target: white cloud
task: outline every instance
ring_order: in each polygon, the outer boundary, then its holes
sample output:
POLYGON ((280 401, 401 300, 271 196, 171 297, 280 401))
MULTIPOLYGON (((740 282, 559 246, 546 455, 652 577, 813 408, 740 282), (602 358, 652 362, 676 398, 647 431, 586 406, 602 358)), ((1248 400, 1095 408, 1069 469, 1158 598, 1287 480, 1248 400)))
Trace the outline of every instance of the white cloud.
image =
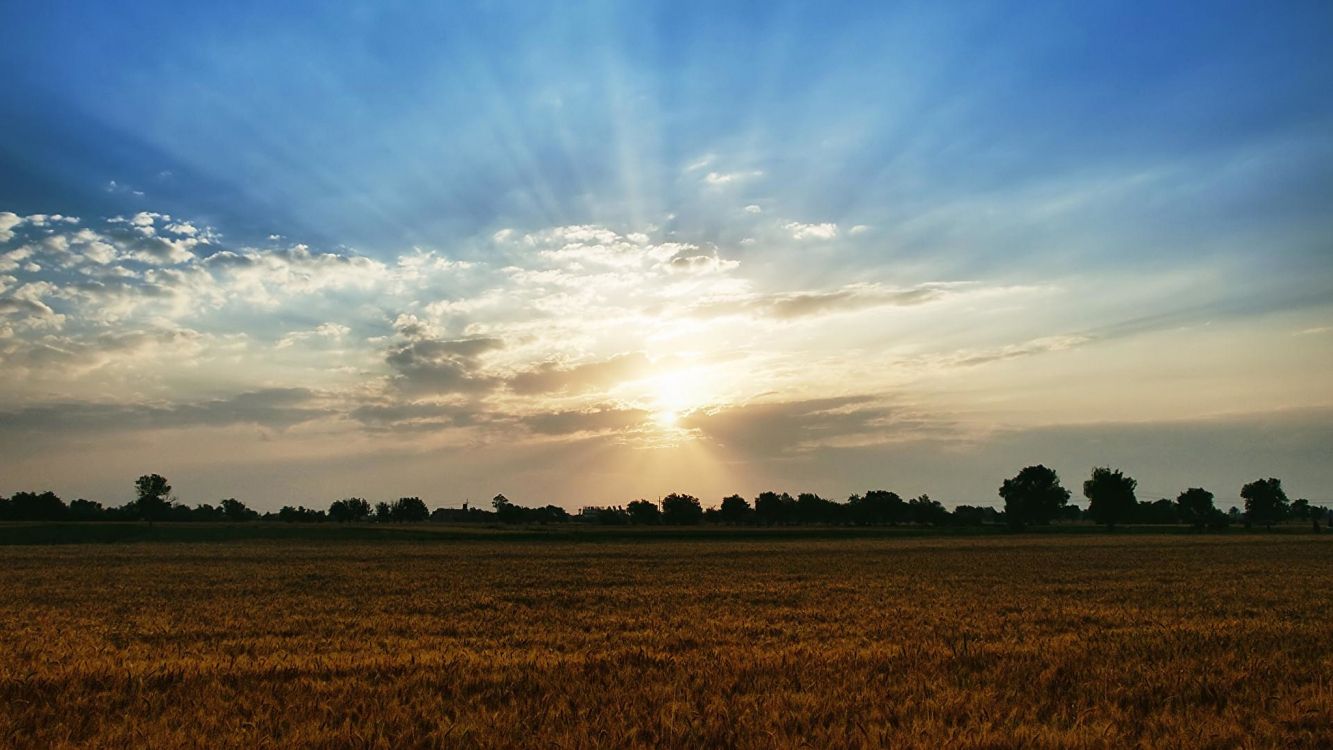
POLYGON ((18 226, 23 222, 23 218, 12 212, 6 211, 0 213, 0 242, 7 242, 13 239, 14 235, 13 229, 18 226))
POLYGON ((755 204, 750 204, 744 207, 744 212, 751 214, 761 214, 763 210, 759 205, 755 204))
POLYGON ((724 172, 709 171, 704 177, 704 181, 711 186, 717 187, 749 179, 763 176, 763 171, 759 170, 752 171, 724 172))
POLYGON ((793 239, 800 240, 814 239, 819 240, 830 240, 836 238, 838 234, 838 226, 834 223, 826 223, 810 224, 795 222, 788 222, 782 227, 790 232, 793 239))
POLYGON ((848 231, 849 236, 857 236, 865 233, 869 231, 870 227, 866 225, 853 225, 848 231))

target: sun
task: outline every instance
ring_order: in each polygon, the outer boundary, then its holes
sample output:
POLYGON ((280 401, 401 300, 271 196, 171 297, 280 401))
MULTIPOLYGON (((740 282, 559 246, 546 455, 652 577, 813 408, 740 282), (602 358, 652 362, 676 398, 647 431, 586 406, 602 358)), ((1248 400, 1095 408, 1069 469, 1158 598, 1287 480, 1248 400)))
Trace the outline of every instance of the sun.
POLYGON ((710 401, 710 391, 702 373, 693 369, 667 371, 648 380, 648 393, 653 411, 653 418, 657 425, 664 429, 678 429, 682 415, 705 404, 710 401))

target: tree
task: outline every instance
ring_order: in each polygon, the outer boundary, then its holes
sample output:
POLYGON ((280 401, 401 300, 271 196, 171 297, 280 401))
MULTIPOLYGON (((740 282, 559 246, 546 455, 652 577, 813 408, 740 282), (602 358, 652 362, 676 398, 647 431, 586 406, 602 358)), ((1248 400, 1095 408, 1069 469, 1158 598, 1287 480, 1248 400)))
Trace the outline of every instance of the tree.
POLYGON ((258 518, 258 513, 248 507, 245 503, 234 498, 228 498, 220 501, 220 507, 222 515, 226 520, 235 522, 248 521, 258 518))
POLYGON ((511 505, 510 500, 502 494, 497 494, 492 500, 493 508, 498 512, 505 506, 511 505))
POLYGON ((71 518, 76 521, 89 521, 104 520, 104 516, 105 510, 100 502, 79 498, 71 502, 69 508, 71 518))
POLYGON ((332 502, 328 510, 328 517, 336 522, 355 522, 367 520, 372 515, 372 507, 367 500, 357 497, 352 497, 332 502))
POLYGON ((1096 467, 1092 470, 1091 477, 1083 483, 1083 494, 1089 501, 1089 513, 1096 522, 1113 529, 1116 524, 1131 521, 1136 511, 1137 500, 1135 494, 1137 484, 1136 480, 1108 467, 1096 467))
POLYGON ((687 494, 671 493, 661 500, 662 522, 671 525, 694 525, 700 523, 703 517, 703 510, 700 502, 697 498, 687 494))
POLYGON ((1202 528, 1214 518, 1218 511, 1214 505, 1214 494, 1202 488, 1190 488, 1179 494, 1175 501, 1178 517, 1183 521, 1192 525, 1196 528, 1202 528))
POLYGON ((912 523, 923 525, 941 525, 949 521, 950 515, 940 502, 932 500, 928 495, 924 494, 908 502, 908 517, 912 523))
POLYGON ((626 512, 632 524, 657 524, 660 520, 660 510, 656 504, 644 499, 638 499, 627 503, 626 512))
POLYGON ((398 522, 421 522, 429 519, 429 510, 423 501, 417 497, 402 497, 395 502, 391 510, 391 518, 398 522))
POLYGON ((722 499, 719 511, 720 521, 731 524, 737 524, 747 521, 752 511, 750 505, 743 497, 734 494, 722 499))
POLYGON ((797 497, 793 510, 797 521, 804 524, 821 523, 831 523, 838 520, 840 506, 833 502, 813 493, 800 493, 797 497))
POLYGON ((1044 524, 1053 519, 1068 502, 1071 493, 1060 484, 1057 472, 1042 465, 1024 467, 1015 477, 1005 480, 998 492, 1005 502, 1005 517, 1012 528, 1020 529, 1029 524, 1044 524))
POLYGON ((169 510, 172 502, 170 495, 172 488, 163 476, 156 474, 140 476, 135 482, 136 498, 135 504, 138 517, 149 521, 150 527, 154 521, 163 518, 169 510))
POLYGON ((381 501, 375 504, 375 521, 383 523, 388 522, 393 520, 392 507, 388 502, 381 501))
POLYGON ((795 502, 788 494, 784 493, 779 494, 771 491, 766 491, 761 493, 755 498, 754 509, 755 517, 762 523, 769 525, 782 524, 789 521, 795 502))
POLYGON ((49 490, 40 493, 30 492, 16 492, 6 503, 4 517, 10 520, 31 521, 53 521, 65 519, 69 511, 62 499, 49 490))
POLYGON ((1275 478, 1255 480, 1243 486, 1240 494, 1245 501, 1245 509, 1251 523, 1261 523, 1270 529, 1273 523, 1283 518, 1287 509, 1288 499, 1281 486, 1280 480, 1275 478))
POLYGON ((863 495, 852 495, 848 501, 849 511, 852 521, 860 525, 896 524, 907 520, 909 513, 908 504, 894 492, 882 490, 870 490, 863 495))

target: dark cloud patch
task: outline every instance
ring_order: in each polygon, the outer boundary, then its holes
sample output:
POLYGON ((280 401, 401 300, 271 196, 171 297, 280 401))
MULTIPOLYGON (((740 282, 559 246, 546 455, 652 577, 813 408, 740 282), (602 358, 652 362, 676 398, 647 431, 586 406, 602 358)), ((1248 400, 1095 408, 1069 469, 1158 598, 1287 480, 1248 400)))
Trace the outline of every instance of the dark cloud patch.
POLYGON ((583 433, 597 433, 622 432, 642 425, 651 417, 650 413, 640 409, 628 409, 610 408, 601 410, 577 411, 564 411, 532 415, 520 418, 520 422, 534 432, 546 435, 565 435, 583 433))
POLYGON ((949 294, 949 287, 944 285, 925 285, 904 289, 891 289, 873 285, 852 285, 833 290, 763 295, 734 299, 709 301, 693 307, 691 313, 702 318, 733 315, 748 315, 784 320, 857 311, 877 307, 904 307, 924 304, 942 299, 949 294))
POLYGON ((940 430, 941 423, 908 414, 903 410, 884 404, 879 396, 849 396, 799 401, 749 404, 709 411, 698 411, 681 417, 680 426, 697 431, 703 438, 735 452, 760 458, 781 456, 825 444, 865 442, 887 442, 905 435, 919 436, 940 430))
POLYGON ((431 430, 469 426, 480 422, 480 414, 473 406, 464 404, 445 404, 422 402, 409 403, 401 402, 365 404, 350 410, 347 415, 371 431, 431 430))
POLYGON ((115 404, 69 401, 35 405, 0 413, 0 424, 5 432, 43 433, 61 431, 113 431, 197 427, 215 427, 245 424, 281 429, 330 415, 332 411, 308 405, 314 394, 304 388, 276 388, 237 394, 226 398, 190 403, 166 405, 138 404, 115 404))
POLYGON ((479 374, 479 358, 487 352, 503 348, 504 342, 496 338, 438 339, 421 338, 398 346, 390 350, 385 360, 396 374, 395 383, 402 390, 419 393, 478 393, 490 390, 499 383, 499 379, 479 374))
POLYGON ((508 381, 509 388, 517 393, 526 395, 565 392, 576 392, 606 388, 623 381, 643 376, 649 372, 650 364, 646 356, 641 353, 628 353, 615 356, 610 359, 571 366, 556 362, 544 363, 530 370, 518 373, 508 381))

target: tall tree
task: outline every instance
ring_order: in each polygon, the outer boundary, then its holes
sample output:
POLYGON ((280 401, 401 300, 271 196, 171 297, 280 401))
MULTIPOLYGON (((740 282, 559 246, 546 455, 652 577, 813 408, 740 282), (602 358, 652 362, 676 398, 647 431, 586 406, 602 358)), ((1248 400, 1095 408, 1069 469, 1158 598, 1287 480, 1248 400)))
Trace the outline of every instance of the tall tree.
POLYGON ((1278 478, 1269 478, 1254 481, 1243 486, 1240 494, 1245 501, 1245 509, 1251 523, 1262 524, 1270 529, 1273 523, 1282 519, 1287 509, 1288 499, 1278 478))
POLYGON ((1024 467, 1015 477, 1005 480, 998 493, 1004 499, 1006 520, 1012 528, 1022 528, 1029 524, 1044 524, 1055 518, 1068 501, 1071 493, 1061 485, 1057 472, 1042 465, 1024 467))
POLYGON ((170 495, 172 488, 164 477, 158 474, 142 475, 135 481, 136 499, 136 510, 140 518, 148 520, 151 526, 153 522, 164 517, 169 510, 172 501, 170 495))
POLYGON ((627 503, 626 511, 632 524, 655 524, 659 522, 661 517, 660 510, 656 504, 645 499, 638 499, 627 503))
POLYGON ((692 525, 700 523, 703 518, 703 510, 700 502, 697 498, 687 494, 672 493, 661 500, 662 519, 663 523, 673 525, 692 525))
POLYGON ((1179 494, 1176 500, 1177 512, 1182 521, 1192 524, 1196 528, 1203 528, 1218 512, 1214 505, 1214 494, 1202 488, 1190 488, 1179 494))
POLYGON ((1089 513, 1096 522, 1113 529, 1116 524, 1131 521, 1136 511, 1137 500, 1135 493, 1137 485, 1136 480, 1108 467, 1096 467, 1092 470, 1091 477, 1083 483, 1083 494, 1089 501, 1089 513))
POLYGON ((720 518, 724 523, 735 524, 746 522, 752 511, 748 502, 742 496, 734 494, 722 499, 719 511, 720 518))

